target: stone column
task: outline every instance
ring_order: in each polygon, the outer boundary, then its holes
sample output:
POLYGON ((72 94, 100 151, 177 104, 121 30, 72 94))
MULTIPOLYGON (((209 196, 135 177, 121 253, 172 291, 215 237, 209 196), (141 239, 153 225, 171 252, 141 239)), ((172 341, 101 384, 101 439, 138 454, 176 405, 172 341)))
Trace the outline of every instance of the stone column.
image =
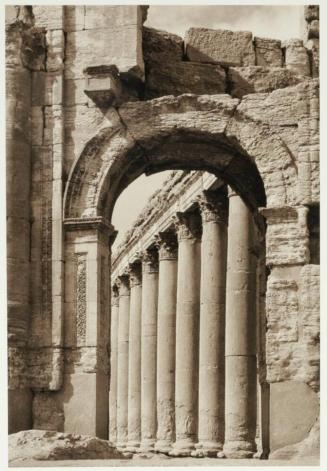
POLYGON ((157 359, 157 420, 158 424, 155 450, 162 453, 168 453, 171 449, 172 444, 175 438, 175 347, 176 325, 176 306, 177 284, 177 257, 178 247, 176 234, 172 232, 162 233, 157 236, 157 245, 159 249, 159 283, 158 306, 158 326, 157 359))
POLYGON ((158 254, 157 250, 148 250, 143 254, 142 261, 142 316, 141 339, 141 447, 141 451, 153 451, 156 438, 157 423, 156 412, 156 385, 157 321, 158 291, 158 254))
POLYGON ((117 447, 126 447, 128 436, 128 377, 129 331, 130 294, 129 279, 127 275, 118 276, 119 300, 118 338, 117 393, 117 447))
POLYGON ((208 191, 203 193, 198 200, 202 217, 201 270, 200 328, 199 369, 199 407, 198 430, 198 443, 192 455, 198 457, 217 456, 217 452, 222 450, 224 438, 224 421, 225 347, 225 304, 226 282, 227 234, 227 196, 208 191))
POLYGON ((252 457, 256 450, 255 440, 256 430, 256 259, 253 249, 253 219, 251 213, 238 195, 231 191, 229 197, 228 253, 227 258, 226 321, 226 337, 225 360, 226 376, 225 399, 225 441, 223 451, 225 456, 229 458, 243 458, 252 457))
POLYGON ((194 448, 197 434, 197 410, 198 388, 198 340, 200 289, 200 271, 201 249, 200 237, 201 221, 200 217, 194 213, 177 213, 175 220, 179 242, 178 251, 178 270, 176 324, 176 359, 175 392, 176 440, 170 453, 171 456, 189 456, 194 448))
POLYGON ((131 264, 129 269, 130 279, 130 312, 129 335, 129 346, 128 389, 128 450, 132 452, 137 450, 140 445, 141 435, 141 321, 142 299, 142 271, 141 262, 131 264))
POLYGON ((112 443, 116 443, 117 437, 117 367, 118 345, 118 327, 119 295, 118 288, 115 284, 112 288, 111 305, 111 322, 110 337, 111 341, 110 370, 110 379, 109 402, 109 439, 112 443))
POLYGON ((9 434, 32 428, 33 424, 32 411, 33 393, 29 386, 30 381, 27 374, 26 355, 26 348, 29 338, 29 327, 31 314, 30 297, 31 223, 30 185, 31 179, 31 120, 32 90, 31 81, 32 73, 26 62, 26 50, 30 55, 30 60, 36 57, 33 47, 33 33, 29 28, 32 24, 32 19, 28 12, 32 7, 17 7, 6 5, 6 156, 6 210, 7 232, 7 287, 8 351, 8 422, 9 434), (30 41, 27 49, 26 38, 30 41))

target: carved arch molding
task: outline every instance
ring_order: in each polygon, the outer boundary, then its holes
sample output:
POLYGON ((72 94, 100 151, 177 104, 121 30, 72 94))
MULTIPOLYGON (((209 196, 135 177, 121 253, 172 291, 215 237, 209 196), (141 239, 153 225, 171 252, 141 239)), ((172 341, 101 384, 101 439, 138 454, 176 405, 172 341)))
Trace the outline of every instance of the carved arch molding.
POLYGON ((169 96, 145 102, 130 102, 117 109, 111 108, 105 113, 101 129, 87 144, 72 166, 65 191, 64 214, 65 219, 102 217, 106 220, 110 220, 114 204, 121 191, 143 173, 149 174, 168 169, 189 169, 210 171, 223 179, 239 193, 247 204, 254 210, 261 206, 276 207, 297 205, 297 162, 289 147, 287 131, 292 125, 293 138, 298 129, 293 112, 279 120, 281 110, 278 102, 266 112, 266 93, 254 105, 251 99, 241 101, 226 95, 197 96, 188 94, 175 97, 169 96))

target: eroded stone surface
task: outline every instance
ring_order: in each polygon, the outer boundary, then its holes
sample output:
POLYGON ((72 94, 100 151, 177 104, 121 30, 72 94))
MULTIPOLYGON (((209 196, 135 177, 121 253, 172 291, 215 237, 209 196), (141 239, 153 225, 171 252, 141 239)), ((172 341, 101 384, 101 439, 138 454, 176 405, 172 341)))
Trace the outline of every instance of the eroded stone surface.
POLYGON ((225 73, 224 69, 218 65, 206 64, 202 64, 194 62, 180 62, 168 63, 148 62, 146 65, 146 81, 145 85, 146 89, 145 94, 146 98, 150 99, 166 95, 172 95, 177 96, 184 93, 203 94, 212 94, 225 93, 226 88, 225 73))
POLYGON ((240 98, 244 95, 255 93, 268 92, 278 89, 282 89, 299 83, 303 81, 303 78, 298 76, 290 70, 280 67, 275 67, 273 68, 261 66, 252 66, 250 67, 230 67, 227 73, 227 77, 230 94, 235 97, 240 98))
POLYGON ((9 461, 24 460, 29 459, 42 460, 89 459, 101 459, 124 458, 123 454, 116 449, 110 442, 94 437, 69 433, 61 433, 53 431, 35 430, 28 430, 9 435, 9 461))
POLYGON ((215 30, 203 28, 190 28, 187 32, 185 38, 186 54, 189 60, 196 62, 211 63, 216 63, 228 66, 244 66, 255 65, 255 54, 252 39, 252 33, 244 31, 240 32, 236 32, 225 30, 215 30))
POLYGON ((155 60, 159 61, 172 62, 181 61, 183 58, 183 39, 177 35, 163 31, 158 30, 151 28, 143 27, 143 56, 145 63, 155 60))

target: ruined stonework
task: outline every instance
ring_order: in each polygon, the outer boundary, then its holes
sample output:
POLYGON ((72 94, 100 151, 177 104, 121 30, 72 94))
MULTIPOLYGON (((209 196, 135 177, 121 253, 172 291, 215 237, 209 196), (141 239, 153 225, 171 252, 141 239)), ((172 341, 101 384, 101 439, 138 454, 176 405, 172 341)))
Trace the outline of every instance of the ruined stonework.
POLYGON ((317 457, 319 444, 319 6, 305 6, 305 37, 284 42, 243 32, 191 28, 181 37, 144 26, 147 6, 10 6, 6 7, 7 200, 9 433, 35 429, 36 436, 61 438, 38 430, 61 432, 67 441, 84 440, 71 434, 109 439, 116 447, 87 439, 94 457, 100 448, 110 455, 121 456, 117 449, 132 453, 163 453, 169 456, 290 459, 296 457, 317 457), (110 250, 117 233, 111 222, 114 205, 121 192, 143 173, 147 175, 165 170, 173 171, 164 186, 155 194, 113 255, 110 250))

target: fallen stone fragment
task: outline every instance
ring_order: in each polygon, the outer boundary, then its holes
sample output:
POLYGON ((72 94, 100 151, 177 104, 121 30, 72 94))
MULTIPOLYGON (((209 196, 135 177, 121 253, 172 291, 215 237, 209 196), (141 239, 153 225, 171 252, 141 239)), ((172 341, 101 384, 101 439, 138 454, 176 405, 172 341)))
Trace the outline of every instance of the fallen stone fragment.
POLYGON ((274 90, 285 88, 289 86, 295 85, 303 81, 303 76, 299 76, 291 70, 280 67, 263 67, 253 66, 251 67, 232 67, 228 69, 227 79, 231 96, 241 98, 245 95, 254 93, 271 92, 274 90))
POLYGON ((203 64, 188 62, 179 62, 162 64, 158 62, 149 62, 146 67, 146 72, 145 95, 146 99, 150 99, 168 95, 172 95, 176 96, 187 93, 198 94, 214 94, 225 93, 226 79, 226 75, 224 69, 218 65, 208 64, 203 64))
POLYGON ((155 60, 168 62, 181 61, 183 58, 183 39, 177 35, 163 31, 158 30, 151 28, 143 27, 143 57, 144 61, 155 60))
POLYGON ((30 459, 39 460, 100 459, 122 459, 126 458, 123 453, 117 450, 111 442, 94 437, 70 433, 63 433, 54 431, 36 430, 28 430, 9 435, 9 461, 30 459))

